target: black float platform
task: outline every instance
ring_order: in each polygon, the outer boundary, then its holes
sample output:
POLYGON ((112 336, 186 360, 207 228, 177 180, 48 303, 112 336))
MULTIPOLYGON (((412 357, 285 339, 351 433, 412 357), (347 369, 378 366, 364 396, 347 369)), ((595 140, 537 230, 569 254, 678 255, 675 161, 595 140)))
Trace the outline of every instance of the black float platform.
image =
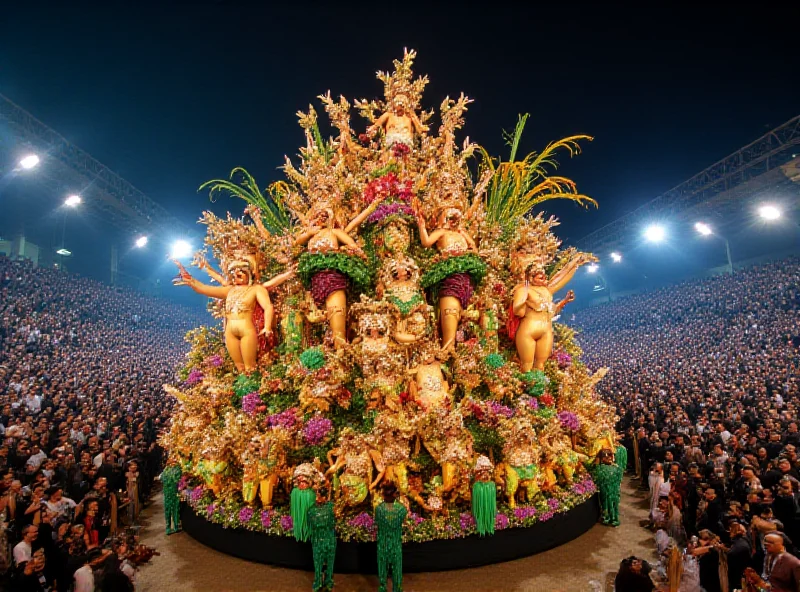
MULTIPOLYGON (((490 537, 471 536, 449 540, 436 540, 423 543, 408 543, 403 546, 403 571, 408 573, 419 572, 432 572, 475 567, 508 561, 536 554, 569 542, 590 529, 599 519, 599 508, 595 495, 587 501, 566 513, 558 514, 548 521, 526 528, 511 528, 499 531, 490 537)), ((313 571, 311 543, 299 543, 290 537, 277 537, 243 529, 228 529, 205 520, 186 505, 181 504, 181 517, 183 530, 199 542, 220 552, 251 561, 290 568, 313 571)), ((337 546, 335 572, 340 573, 376 573, 376 543, 340 542, 337 546)))

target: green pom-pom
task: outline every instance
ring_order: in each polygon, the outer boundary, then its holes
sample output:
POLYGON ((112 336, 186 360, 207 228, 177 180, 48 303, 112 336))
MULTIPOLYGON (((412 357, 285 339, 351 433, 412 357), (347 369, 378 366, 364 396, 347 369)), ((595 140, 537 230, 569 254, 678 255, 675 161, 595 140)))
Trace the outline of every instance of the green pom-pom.
POLYGON ((256 372, 249 376, 244 374, 239 375, 234 382, 233 388, 234 394, 231 401, 234 405, 239 405, 242 398, 249 393, 259 391, 261 380, 260 374, 256 372))
POLYGON ((520 379, 525 385, 527 393, 535 397, 541 396, 544 392, 549 380, 543 371, 539 370, 533 370, 520 375, 520 379))
POLYGON ((504 366, 506 362, 504 358, 501 354, 497 353, 491 353, 484 357, 484 362, 486 366, 492 369, 498 369, 504 366))
POLYGON ((323 367, 325 363, 325 358, 324 354, 320 348, 316 347, 314 348, 310 348, 304 351, 299 357, 300 362, 304 368, 310 371, 315 371, 323 367))

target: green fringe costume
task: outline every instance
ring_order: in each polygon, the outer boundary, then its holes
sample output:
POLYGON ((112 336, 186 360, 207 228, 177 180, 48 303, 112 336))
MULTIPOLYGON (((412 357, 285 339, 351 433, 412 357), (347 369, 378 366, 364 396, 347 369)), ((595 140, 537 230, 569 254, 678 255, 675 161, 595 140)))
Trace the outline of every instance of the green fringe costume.
POLYGON ((490 481, 475 481, 472 487, 472 513, 475 520, 478 533, 482 536, 494 534, 496 517, 496 487, 494 482, 490 481))
POLYGON ((291 492, 290 505, 290 512, 293 522, 293 533, 296 540, 300 542, 305 542, 309 540, 310 534, 310 528, 307 520, 309 508, 315 505, 316 499, 316 494, 313 488, 301 489, 294 487, 291 492))
POLYGON ((353 288, 358 292, 364 292, 368 290, 371 284, 372 278, 371 270, 363 260, 357 257, 338 252, 330 253, 304 253, 298 258, 297 274, 306 289, 311 287, 311 279, 318 271, 335 270, 345 275, 352 283, 353 288))
POLYGON ((179 519, 179 509, 180 501, 178 491, 178 484, 182 476, 182 471, 180 465, 172 465, 165 468, 160 477, 163 488, 163 499, 165 516, 166 534, 169 535, 178 532, 180 528, 179 519))
POLYGON ((392 592, 402 592, 402 528, 407 512, 406 508, 398 502, 392 503, 381 502, 375 510, 375 520, 377 527, 377 552, 379 587, 379 592, 386 592, 390 568, 393 585, 392 592))
POLYGON ((320 504, 316 504, 307 510, 307 520, 313 551, 314 572, 313 591, 332 590, 334 583, 333 578, 336 547, 335 520, 332 501, 320 504))
POLYGON ((624 471, 627 465, 627 451, 624 446, 618 446, 615 455, 615 464, 599 464, 588 467, 598 488, 601 512, 601 520, 603 524, 616 527, 620 525, 619 516, 620 489, 624 471))

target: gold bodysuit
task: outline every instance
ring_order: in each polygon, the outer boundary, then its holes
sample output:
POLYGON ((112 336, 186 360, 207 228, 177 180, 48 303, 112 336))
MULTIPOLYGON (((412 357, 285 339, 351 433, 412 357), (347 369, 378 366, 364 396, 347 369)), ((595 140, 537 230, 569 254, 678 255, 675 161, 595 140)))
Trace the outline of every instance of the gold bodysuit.
POLYGON ((252 287, 253 286, 233 286, 228 293, 225 303, 225 309, 227 314, 241 315, 249 312, 251 313, 254 309, 254 301, 247 303, 247 297, 252 287))
POLYGON ((309 253, 325 252, 338 249, 338 241, 332 231, 328 229, 321 230, 308 241, 308 249, 309 253))

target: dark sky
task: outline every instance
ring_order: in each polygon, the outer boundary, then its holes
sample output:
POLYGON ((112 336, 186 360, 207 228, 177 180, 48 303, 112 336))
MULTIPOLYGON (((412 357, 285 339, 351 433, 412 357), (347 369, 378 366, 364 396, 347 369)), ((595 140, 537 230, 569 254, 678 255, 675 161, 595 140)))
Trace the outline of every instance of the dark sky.
POLYGON ((467 115, 466 133, 495 153, 504 152, 500 132, 513 126, 518 113, 532 113, 522 151, 533 150, 567 134, 586 133, 597 137, 577 160, 563 162, 561 173, 578 181, 580 189, 600 201, 600 210, 587 213, 565 204, 549 208, 562 217, 561 236, 576 239, 646 202, 800 112, 796 28, 782 4, 759 3, 741 11, 733 5, 686 9, 638 3, 625 9, 560 2, 557 8, 533 3, 444 3, 415 8, 411 3, 282 3, 281 9, 234 2, 182 4, 157 7, 147 3, 28 3, 16 2, 4 7, 0 21, 0 91, 188 222, 209 206, 206 196, 195 193, 199 183, 244 165, 264 185, 278 177, 283 154, 293 155, 303 139, 294 114, 326 90, 352 98, 377 96, 383 91, 373 72, 388 68, 405 46, 418 49, 417 71, 431 77, 424 105, 438 107, 443 97, 464 91, 476 101, 467 115))

